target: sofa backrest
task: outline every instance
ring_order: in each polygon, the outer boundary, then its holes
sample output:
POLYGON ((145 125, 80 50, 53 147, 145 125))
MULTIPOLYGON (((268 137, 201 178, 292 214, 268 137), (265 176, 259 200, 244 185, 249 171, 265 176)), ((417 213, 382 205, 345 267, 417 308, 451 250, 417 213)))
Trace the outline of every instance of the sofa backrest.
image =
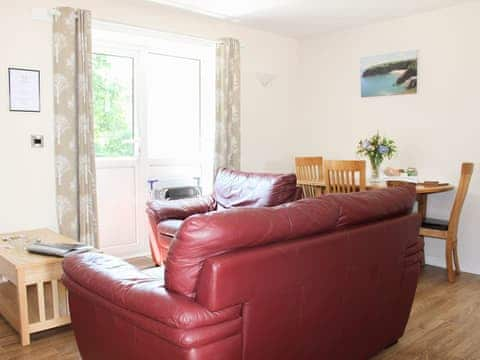
POLYGON ((385 219, 404 215, 412 210, 416 197, 416 192, 414 188, 398 189, 391 188, 375 191, 368 191, 345 194, 336 194, 326 195, 339 209, 339 217, 337 223, 337 228, 341 228, 378 221, 385 219))
POLYGON ((270 208, 240 208, 225 212, 217 212, 192 216, 184 222, 171 246, 167 260, 165 276, 168 289, 192 298, 196 298, 199 275, 206 260, 220 255, 238 250, 291 240, 334 231, 351 226, 400 216, 410 213, 415 199, 414 191, 402 187, 352 194, 329 195, 316 199, 306 199, 270 208))
POLYGON ((274 243, 270 245, 233 252, 207 259, 199 276, 196 302, 212 311, 225 310, 242 303, 242 351, 244 359, 258 360, 269 359, 368 359, 385 347, 393 343, 402 335, 409 316, 420 270, 422 244, 418 239, 420 219, 418 214, 410 214, 311 236, 294 241, 274 243))
POLYGON ((218 170, 214 188, 214 196, 219 209, 227 209, 237 207, 267 207, 276 206, 296 199, 297 190, 296 187, 296 174, 290 174, 252 173, 222 168, 218 170))

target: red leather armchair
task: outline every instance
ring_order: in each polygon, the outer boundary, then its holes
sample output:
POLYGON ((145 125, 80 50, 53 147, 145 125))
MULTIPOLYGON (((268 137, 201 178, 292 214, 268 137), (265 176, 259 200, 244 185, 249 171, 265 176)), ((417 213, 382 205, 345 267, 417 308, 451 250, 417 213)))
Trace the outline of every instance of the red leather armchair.
POLYGON ((416 195, 409 188, 394 188, 353 194, 328 195, 318 199, 307 199, 271 208, 242 209, 191 216, 184 222, 173 243, 166 263, 165 278, 146 275, 123 261, 103 254, 89 253, 67 257, 64 262, 64 283, 69 290, 69 300, 73 326, 83 360, 119 359, 220 360, 271 360, 293 359, 338 360, 367 359, 398 340, 403 334, 410 312, 420 270, 422 243, 418 236, 420 217, 410 212, 416 195))
POLYGON ((192 215, 240 207, 271 207, 299 199, 301 194, 296 186, 296 174, 283 174, 251 173, 225 169, 220 169, 215 180, 214 191, 212 195, 200 198, 168 201, 152 201, 147 203, 147 212, 150 228, 150 247, 153 260, 158 266, 165 261, 171 243, 182 223, 186 218, 192 215))

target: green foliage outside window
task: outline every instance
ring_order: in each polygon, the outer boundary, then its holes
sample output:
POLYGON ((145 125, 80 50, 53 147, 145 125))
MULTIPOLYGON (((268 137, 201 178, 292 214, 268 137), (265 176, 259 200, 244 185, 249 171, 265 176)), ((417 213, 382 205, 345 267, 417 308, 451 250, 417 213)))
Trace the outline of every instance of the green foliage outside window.
POLYGON ((132 110, 131 87, 131 75, 126 73, 128 81, 122 81, 112 73, 112 61, 130 59, 126 58, 116 58, 108 55, 98 54, 94 54, 93 59, 92 73, 93 79, 93 96, 95 131, 95 148, 97 157, 111 157, 134 156, 132 140, 133 136, 132 123, 132 110))

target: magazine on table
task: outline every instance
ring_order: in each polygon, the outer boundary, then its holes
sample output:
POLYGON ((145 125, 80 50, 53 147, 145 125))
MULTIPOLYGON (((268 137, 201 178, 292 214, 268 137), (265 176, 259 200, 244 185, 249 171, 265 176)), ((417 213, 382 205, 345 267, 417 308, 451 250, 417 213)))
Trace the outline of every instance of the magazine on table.
POLYGON ((412 183, 417 184, 419 183, 419 180, 417 176, 408 176, 404 175, 396 176, 389 176, 385 175, 383 178, 383 179, 385 182, 390 181, 399 181, 412 183))
POLYGON ((27 246, 27 250, 30 252, 39 254, 55 256, 60 257, 64 257, 69 255, 81 253, 93 250, 93 246, 87 245, 83 243, 73 243, 69 244, 65 243, 51 244, 39 242, 35 242, 27 246))

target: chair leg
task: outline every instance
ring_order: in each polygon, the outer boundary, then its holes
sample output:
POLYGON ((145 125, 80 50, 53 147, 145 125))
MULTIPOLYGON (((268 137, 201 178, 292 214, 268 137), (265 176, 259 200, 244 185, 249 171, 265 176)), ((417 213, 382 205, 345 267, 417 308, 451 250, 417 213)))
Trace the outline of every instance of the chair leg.
POLYGON ((457 246, 457 243, 456 238, 453 247, 453 256, 455 267, 455 272, 458 276, 461 272, 459 262, 457 246))
POLYGON ((447 239, 446 244, 446 253, 445 251, 446 258, 446 262, 448 277, 448 281, 452 283, 455 282, 455 275, 456 275, 453 268, 453 245, 451 241, 451 239, 447 239))

